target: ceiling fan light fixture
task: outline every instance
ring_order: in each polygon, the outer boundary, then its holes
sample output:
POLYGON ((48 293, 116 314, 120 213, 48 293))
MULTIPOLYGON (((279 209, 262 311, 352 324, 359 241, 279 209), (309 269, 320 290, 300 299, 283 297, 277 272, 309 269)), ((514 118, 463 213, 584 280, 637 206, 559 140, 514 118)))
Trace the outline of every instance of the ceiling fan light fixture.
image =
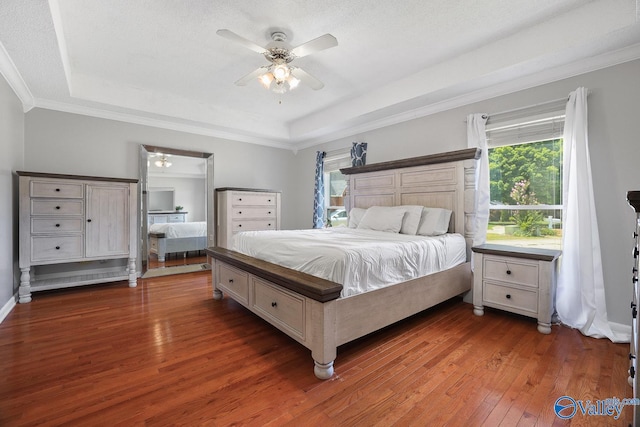
POLYGON ((270 87, 274 79, 274 75, 270 72, 261 75, 258 79, 264 88, 268 90, 270 87))
POLYGON ((170 162, 169 162, 167 158, 163 156, 158 160, 157 160, 153 163, 158 167, 162 168, 163 167, 169 167, 173 164, 170 162))
POLYGON ((289 86, 289 90, 292 90, 298 87, 300 80, 293 76, 289 76, 289 77, 287 80, 287 82, 289 86))
POLYGON ((274 67, 273 71, 273 75, 277 81, 284 81, 288 78, 290 74, 290 70, 288 66, 285 64, 279 64, 274 67))

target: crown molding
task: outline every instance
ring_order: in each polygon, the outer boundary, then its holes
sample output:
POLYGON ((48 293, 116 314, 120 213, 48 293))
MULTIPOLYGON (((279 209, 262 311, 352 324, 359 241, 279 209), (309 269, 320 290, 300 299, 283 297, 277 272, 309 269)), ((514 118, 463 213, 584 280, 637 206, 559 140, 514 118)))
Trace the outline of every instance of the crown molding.
POLYGON ((321 144, 356 135, 456 108, 493 98, 551 83, 635 60, 640 59, 640 43, 614 51, 605 53, 539 72, 534 73, 501 83, 485 86, 480 89, 447 99, 380 118, 347 125, 333 131, 327 131, 316 137, 301 138, 296 145, 298 150, 309 148, 321 144))
POLYGON ((228 140, 272 147, 281 149, 294 150, 294 145, 288 142, 269 139, 247 134, 240 131, 231 131, 209 128, 209 127, 185 124, 173 121, 146 117, 128 113, 117 112, 99 108, 85 106, 62 102, 35 98, 34 107, 94 117, 165 129, 194 134, 214 137, 228 140))
POLYGON ((2 74, 7 82, 21 102, 23 106, 23 112, 29 112, 34 106, 34 98, 19 72, 18 72, 17 68, 2 43, 0 41, 0 74, 2 74))

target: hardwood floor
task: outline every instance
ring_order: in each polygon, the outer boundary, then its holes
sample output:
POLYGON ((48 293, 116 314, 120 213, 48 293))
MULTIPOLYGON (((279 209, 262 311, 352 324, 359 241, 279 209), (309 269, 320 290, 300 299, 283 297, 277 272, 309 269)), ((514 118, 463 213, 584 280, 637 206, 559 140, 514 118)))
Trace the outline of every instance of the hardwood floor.
POLYGON ((536 332, 536 321, 488 309, 483 317, 473 316, 471 306, 458 300, 446 303, 338 349, 335 377, 325 382, 315 379, 310 352, 230 299, 212 300, 210 271, 140 280, 137 288, 128 288, 126 282, 35 294, 31 304, 19 304, 0 325, 0 426, 43 425, 114 426, 161 425, 216 426, 236 425, 407 426, 469 426, 630 425, 633 407, 626 407, 618 421, 609 416, 583 416, 579 411, 571 421, 563 421, 554 414, 553 403, 564 394, 583 401, 630 397, 632 392, 627 383, 628 345, 587 338, 565 327, 554 326, 550 336, 536 332))

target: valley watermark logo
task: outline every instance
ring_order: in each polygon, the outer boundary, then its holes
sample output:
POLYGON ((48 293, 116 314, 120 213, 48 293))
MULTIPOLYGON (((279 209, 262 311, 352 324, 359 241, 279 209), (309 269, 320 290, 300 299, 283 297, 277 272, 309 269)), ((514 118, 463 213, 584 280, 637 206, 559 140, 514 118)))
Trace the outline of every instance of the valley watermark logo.
POLYGON ((607 416, 619 419, 625 406, 630 405, 640 405, 640 399, 636 398, 630 398, 620 399, 615 397, 602 400, 576 400, 573 398, 565 395, 558 398, 554 404, 554 411, 557 416, 562 419, 572 419, 578 412, 585 416, 607 416))

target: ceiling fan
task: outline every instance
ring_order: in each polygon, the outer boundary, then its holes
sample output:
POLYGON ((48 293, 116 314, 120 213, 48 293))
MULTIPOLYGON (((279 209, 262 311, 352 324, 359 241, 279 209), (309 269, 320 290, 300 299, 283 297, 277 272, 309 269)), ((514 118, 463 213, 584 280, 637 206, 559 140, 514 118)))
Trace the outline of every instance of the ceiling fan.
POLYGON ((326 34, 296 47, 292 48, 286 43, 287 35, 281 31, 275 31, 271 33, 272 41, 265 47, 260 46, 226 29, 221 29, 216 32, 220 36, 238 43, 255 52, 262 54, 271 63, 260 67, 236 81, 236 85, 243 86, 256 77, 266 89, 271 89, 277 93, 283 93, 296 87, 302 82, 315 90, 323 88, 325 84, 300 68, 289 64, 295 59, 336 46, 338 43, 336 38, 330 34, 326 34))

